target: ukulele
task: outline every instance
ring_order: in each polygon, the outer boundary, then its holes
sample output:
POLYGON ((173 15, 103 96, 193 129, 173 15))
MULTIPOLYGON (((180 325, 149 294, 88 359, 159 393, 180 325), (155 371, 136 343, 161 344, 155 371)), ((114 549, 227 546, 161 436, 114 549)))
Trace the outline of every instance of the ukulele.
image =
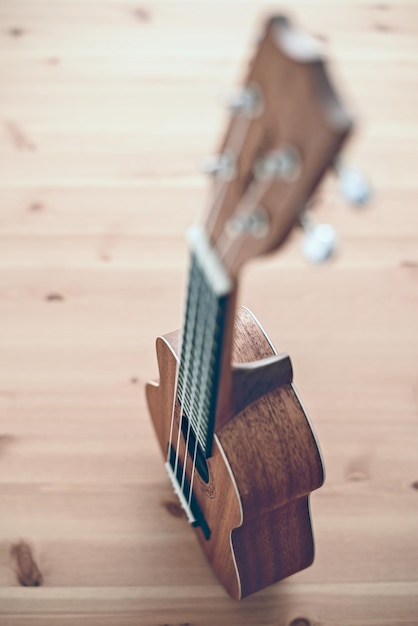
POLYGON ((157 338, 156 345, 160 382, 149 382, 145 388, 149 409, 170 481, 213 571, 232 598, 240 599, 309 566, 313 561, 314 549, 309 508, 309 494, 323 484, 324 472, 317 441, 292 380, 292 366, 288 354, 278 353, 249 309, 236 307, 239 274, 246 261, 281 247, 294 227, 304 221, 305 206, 326 171, 335 165, 337 155, 353 124, 341 104, 328 78, 316 41, 294 29, 284 16, 268 19, 242 91, 232 102, 230 122, 218 157, 212 165, 213 199, 203 222, 189 230, 190 266, 183 329, 157 338))

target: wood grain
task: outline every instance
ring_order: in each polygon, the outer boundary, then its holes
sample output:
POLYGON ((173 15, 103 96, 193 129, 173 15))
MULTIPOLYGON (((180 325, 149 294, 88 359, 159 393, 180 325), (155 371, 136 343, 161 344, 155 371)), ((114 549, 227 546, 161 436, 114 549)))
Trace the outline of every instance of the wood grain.
POLYGON ((226 183, 222 174, 214 177, 213 203, 205 227, 229 274, 235 278, 243 264, 256 257, 280 249, 301 218, 326 171, 332 167, 352 128, 352 119, 340 102, 336 88, 330 81, 320 45, 283 14, 266 20, 260 35, 260 41, 255 48, 242 89, 253 94, 256 103, 251 111, 239 110, 232 116, 219 152, 233 160, 234 177, 226 183), (248 223, 249 215, 266 226, 255 231, 248 223), (276 170, 274 175, 271 170, 273 166, 276 170))
POLYGON ((418 619, 418 489, 417 364, 418 162, 418 10, 415 0, 295 2, 284 6, 300 25, 322 39, 341 92, 357 117, 359 130, 347 149, 347 159, 367 172, 376 193, 368 211, 351 212, 342 200, 332 176, 322 185, 315 208, 319 220, 332 222, 341 236, 338 260, 323 268, 308 267, 299 254, 300 234, 296 233, 282 253, 247 267, 238 299, 256 313, 277 348, 291 354, 295 382, 317 433, 325 460, 327 483, 310 498, 317 552, 313 567, 237 605, 219 587, 175 505, 146 410, 142 384, 156 373, 153 338, 180 326, 187 261, 183 232, 205 204, 206 184, 197 167, 202 157, 216 148, 227 120, 220 102, 242 78, 256 24, 271 6, 261 2, 159 2, 16 0, 0 5, 0 626, 207 625, 330 626, 416 626, 418 619), (11 554, 12 546, 26 541, 44 582, 37 588, 20 586, 11 554))
MULTIPOLYGON (((196 537, 214 572, 233 599, 240 600, 313 564, 314 549, 308 501, 310 492, 323 484, 323 466, 315 437, 289 377, 290 362, 283 375, 282 365, 273 386, 261 359, 274 350, 258 323, 247 309, 242 307, 237 311, 233 334, 232 362, 254 364, 245 374, 249 390, 254 389, 259 377, 256 365, 257 360, 265 378, 258 393, 241 393, 242 378, 234 376, 232 381, 240 387, 232 390, 232 398, 240 397, 240 406, 222 426, 216 424, 212 455, 195 471, 192 467, 193 443, 188 453, 187 439, 181 435, 183 406, 177 399, 174 405, 177 364, 180 360, 178 332, 157 338, 156 346, 159 374, 158 382, 147 383, 146 393, 149 410, 164 461, 170 448, 175 453, 171 465, 176 473, 179 462, 179 483, 194 484, 193 495, 197 513, 189 502, 189 508, 196 521, 196 537)), ((188 486, 181 490, 188 499, 188 486)), ((277 371, 277 360, 269 362, 277 371)))

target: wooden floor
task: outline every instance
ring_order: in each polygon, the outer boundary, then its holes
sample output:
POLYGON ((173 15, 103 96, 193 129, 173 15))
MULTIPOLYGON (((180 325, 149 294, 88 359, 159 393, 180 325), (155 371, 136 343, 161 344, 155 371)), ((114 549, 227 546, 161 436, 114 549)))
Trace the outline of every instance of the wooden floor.
POLYGON ((205 563, 190 528, 179 513, 161 462, 145 405, 144 383, 157 375, 154 337, 180 326, 187 260, 184 231, 205 203, 207 184, 198 168, 200 160, 216 148, 226 121, 222 103, 241 77, 258 24, 268 8, 265 2, 206 1, 138 3, 120 0, 0 0, 0 625, 29 626, 181 626, 416 626, 418 622, 418 10, 417 0, 382 2, 291 2, 291 13, 301 26, 320 37, 332 62, 332 72, 360 124, 345 158, 368 173, 375 197, 367 210, 351 210, 340 197, 336 179, 327 179, 317 205, 318 218, 336 225, 341 243, 338 260, 322 268, 309 267, 301 256, 299 235, 278 255, 247 268, 240 299, 254 311, 276 345, 292 355, 296 383, 316 430, 327 467, 326 485, 311 497, 317 556, 313 567, 238 604, 225 595, 205 563))

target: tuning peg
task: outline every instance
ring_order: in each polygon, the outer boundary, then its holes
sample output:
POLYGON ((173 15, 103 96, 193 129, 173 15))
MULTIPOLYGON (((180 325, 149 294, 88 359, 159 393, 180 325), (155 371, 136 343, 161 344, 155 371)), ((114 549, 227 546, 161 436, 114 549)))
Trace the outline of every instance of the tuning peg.
POLYGON ((327 261, 333 256, 338 245, 338 238, 335 229, 329 224, 317 224, 313 222, 308 214, 304 213, 301 218, 301 224, 305 234, 302 244, 302 250, 303 254, 308 261, 319 264, 327 261))
POLYGON ((204 159, 201 165, 201 171, 205 174, 213 176, 219 176, 225 180, 229 180, 233 177, 235 170, 235 159, 232 153, 226 152, 219 155, 209 156, 204 159))
POLYGON ((363 206, 369 202, 371 195, 371 186, 363 173, 359 170, 337 161, 336 166, 335 166, 339 182, 340 193, 346 201, 355 206, 363 206))
POLYGON ((226 231, 231 240, 244 234, 251 234, 254 238, 259 239, 263 238, 268 234, 270 225, 268 213, 266 211, 263 206, 257 206, 251 211, 234 215, 226 224, 226 231))
POLYGON ((289 144, 285 144, 278 149, 261 156, 255 163, 254 168, 254 173, 257 178, 261 180, 267 180, 273 177, 289 182, 295 181, 299 176, 301 172, 301 159, 298 151, 295 146, 289 144))
POLYGON ((254 84, 251 84, 238 92, 230 96, 227 101, 227 108, 234 114, 242 114, 251 117, 255 117, 261 112, 262 104, 262 98, 260 88, 254 84))

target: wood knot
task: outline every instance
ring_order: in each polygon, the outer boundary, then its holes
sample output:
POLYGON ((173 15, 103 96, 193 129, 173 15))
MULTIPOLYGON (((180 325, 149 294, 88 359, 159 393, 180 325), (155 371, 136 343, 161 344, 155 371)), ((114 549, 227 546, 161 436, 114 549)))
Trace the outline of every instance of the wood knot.
POLYGON ((168 513, 174 517, 181 518, 185 516, 184 512, 180 504, 177 502, 169 500, 164 500, 166 501, 162 501, 163 506, 165 507, 168 513))
POLYGON ((30 211, 35 212, 39 212, 43 210, 44 209, 44 205, 40 202, 34 202, 30 204, 29 209, 30 211))
POLYGON ((20 542, 12 545, 10 551, 10 555, 13 561, 18 581, 22 586, 29 587, 34 587, 41 586, 43 582, 43 578, 38 566, 33 556, 31 548, 24 540, 20 542))
POLYGON ((383 32, 388 32, 392 31, 392 29, 389 25, 381 23, 376 23, 374 27, 375 29, 375 30, 383 32))
POLYGON ((371 460, 367 454, 364 454, 350 460, 346 470, 346 479, 351 482, 359 482, 368 480, 370 477, 370 473, 369 468, 371 460))
POLYGON ((0 451, 11 443, 14 439, 15 438, 11 435, 7 434, 0 434, 0 451))
POLYGON ((52 292, 54 293, 50 293, 45 296, 45 300, 50 302, 55 301, 63 301, 64 299, 65 298, 61 295, 63 294, 56 293, 52 292))
POLYGON ((18 27, 14 27, 9 29, 9 34, 11 37, 18 38, 24 35, 25 34, 25 30, 22 28, 18 27))
POLYGON ((358 482, 362 481, 367 480, 367 476, 363 473, 360 471, 352 471, 351 473, 347 475, 347 477, 348 481, 353 482, 358 482))
POLYGON ((25 151, 36 151, 36 145, 29 135, 21 126, 16 123, 12 121, 5 122, 5 128, 11 142, 17 150, 25 151))
POLYGON ((311 621, 305 618, 296 618, 290 622, 289 626, 311 626, 311 621))
POLYGON ((142 7, 136 7, 132 12, 133 16, 142 22, 146 22, 150 21, 151 17, 151 13, 146 9, 142 7))

